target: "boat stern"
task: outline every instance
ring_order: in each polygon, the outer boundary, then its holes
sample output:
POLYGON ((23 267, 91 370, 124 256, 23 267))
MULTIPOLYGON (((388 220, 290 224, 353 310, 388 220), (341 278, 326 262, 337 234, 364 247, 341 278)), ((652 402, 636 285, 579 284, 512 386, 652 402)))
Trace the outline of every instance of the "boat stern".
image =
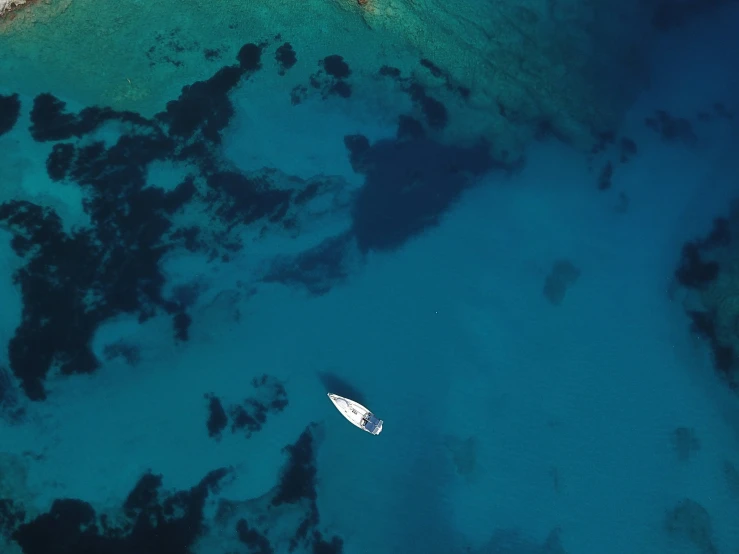
POLYGON ((383 426, 383 420, 376 418, 373 414, 369 414, 369 416, 364 422, 364 429, 368 432, 374 435, 378 435, 381 433, 383 426))

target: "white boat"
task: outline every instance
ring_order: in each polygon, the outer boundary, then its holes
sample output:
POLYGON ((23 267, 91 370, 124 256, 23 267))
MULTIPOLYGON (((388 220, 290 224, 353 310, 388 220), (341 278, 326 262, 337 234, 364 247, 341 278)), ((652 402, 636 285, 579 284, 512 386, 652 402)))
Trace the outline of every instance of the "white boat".
POLYGON ((372 412, 362 405, 354 401, 332 393, 328 393, 328 396, 334 405, 346 419, 354 425, 374 435, 379 435, 382 430, 383 425, 383 421, 377 418, 372 412))

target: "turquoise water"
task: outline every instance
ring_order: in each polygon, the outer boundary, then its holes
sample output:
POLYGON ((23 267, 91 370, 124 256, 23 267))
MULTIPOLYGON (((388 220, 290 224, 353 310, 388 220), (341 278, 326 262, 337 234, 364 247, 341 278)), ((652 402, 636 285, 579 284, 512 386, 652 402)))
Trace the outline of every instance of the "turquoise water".
POLYGON ((576 4, 439 7, 431 3, 342 3, 185 5, 130 3, 116 7, 68 0, 31 6, 0 22, 0 335, 0 550, 15 554, 242 553, 528 554, 734 552, 739 548, 739 402, 735 396, 738 214, 732 208, 739 172, 737 7, 688 11, 668 29, 653 26, 648 8, 590 17, 576 4), (381 435, 374 437, 348 424, 326 398, 331 391, 359 400, 385 421, 381 435))

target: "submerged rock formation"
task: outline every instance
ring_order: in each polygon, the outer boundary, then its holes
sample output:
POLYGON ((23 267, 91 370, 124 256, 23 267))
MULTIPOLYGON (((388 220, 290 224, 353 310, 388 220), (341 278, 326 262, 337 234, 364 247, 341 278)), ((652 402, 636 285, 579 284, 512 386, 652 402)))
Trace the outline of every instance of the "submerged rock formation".
POLYGON ((697 552, 705 554, 716 554, 718 551, 715 545, 714 531, 710 515, 702 505, 689 498, 684 498, 678 502, 670 509, 665 514, 664 526, 668 536, 680 542, 693 546, 697 552))
POLYGON ((576 283, 580 276, 581 272, 570 260, 562 259, 554 262, 550 271, 546 278, 543 293, 546 299, 553 305, 557 306, 561 304, 565 297, 567 290, 576 283))
POLYGON ((683 247, 681 261, 675 273, 676 280, 683 288, 685 293, 683 301, 686 312, 691 319, 693 331, 710 343, 716 369, 732 388, 736 389, 739 385, 739 200, 732 204, 728 216, 717 218, 711 231, 703 238, 687 242, 683 247))
MULTIPOLYGON (((653 22, 664 17, 664 3, 657 0, 631 0, 615 3, 589 3, 572 0, 541 2, 510 0, 482 3, 471 0, 452 3, 441 1, 371 0, 362 5, 348 0, 277 5, 266 0, 215 7, 209 4, 180 6, 166 1, 140 6, 120 6, 111 11, 92 3, 64 11, 55 5, 69 5, 67 0, 29 10, 29 15, 0 30, 0 46, 8 60, 25 65, 26 71, 18 79, 53 79, 66 83, 65 95, 85 103, 149 113, 159 98, 171 96, 182 84, 204 78, 212 61, 229 56, 240 41, 246 20, 250 36, 269 37, 291 34, 291 43, 268 62, 293 86, 314 69, 312 57, 329 55, 303 21, 316 20, 331 38, 332 48, 350 53, 361 47, 361 56, 347 56, 354 83, 335 76, 328 89, 340 97, 347 97, 359 87, 371 95, 371 90, 382 91, 373 75, 375 67, 361 66, 360 60, 393 65, 419 79, 441 103, 449 101, 474 114, 464 123, 442 131, 452 139, 483 135, 491 140, 496 157, 506 153, 515 160, 529 141, 549 135, 587 151, 618 126, 621 116, 647 82, 646 54, 652 35, 663 27, 653 22), (40 31, 35 22, 52 18, 61 24, 40 31), (29 56, 30 47, 41 49, 44 57, 29 56), (115 29, 115 41, 98 29, 115 29), (173 10, 183 15, 175 23, 169 23, 173 10), (100 79, 97 67, 106 67, 106 79, 100 79), (90 21, 96 21, 96 32, 89 32, 90 21), (308 55, 295 56, 296 48, 308 55)), ((409 92, 427 115, 441 115, 433 103, 413 89, 409 92)), ((441 130, 444 120, 435 120, 441 130)))
MULTIPOLYGON (((628 1, 615 4, 594 5, 573 0, 541 3, 507 0, 485 3, 469 1, 450 3, 437 0, 423 3, 392 3, 376 0, 374 11, 364 10, 371 25, 399 32, 457 81, 472 88, 471 101, 491 114, 485 124, 498 133, 510 133, 509 124, 527 124, 530 133, 541 126, 556 137, 589 149, 599 133, 613 130, 624 108, 628 106, 646 81, 646 69, 642 57, 650 38, 650 20, 653 8, 649 2, 628 1)), ((519 133, 520 140, 529 139, 528 133, 519 133)))
POLYGON ((26 554, 53 554, 78 553, 119 554, 124 552, 184 554, 193 554, 196 544, 216 545, 233 544, 240 548, 228 551, 269 553, 286 551, 340 554, 343 550, 343 538, 320 519, 317 456, 322 432, 318 424, 310 423, 292 443, 284 445, 282 465, 276 480, 265 494, 257 498, 225 498, 223 489, 240 477, 231 466, 214 468, 188 489, 172 490, 165 486, 167 478, 164 474, 148 470, 140 475, 125 498, 113 509, 93 504, 89 498, 54 497, 47 511, 40 513, 25 492, 25 468, 20 460, 0 455, 0 545, 4 552, 22 552, 26 554))
MULTIPOLYGON (((44 163, 51 185, 85 192, 79 211, 90 221, 86 226, 70 227, 57 207, 41 205, 23 197, 0 198, 0 228, 12 235, 10 246, 20 262, 12 277, 22 296, 21 320, 8 344, 7 368, 28 400, 42 401, 47 398, 46 379, 52 370, 62 375, 91 374, 115 359, 135 367, 143 357, 136 344, 121 339, 109 341, 99 352, 92 349, 93 338, 101 325, 120 316, 135 317, 141 322, 160 316, 170 317, 174 346, 190 341, 192 323, 205 325, 213 311, 194 306, 206 282, 169 282, 162 266, 165 256, 196 252, 212 263, 228 264, 252 243, 248 236, 295 238, 306 232, 316 243, 265 259, 253 285, 267 283, 298 287, 314 295, 325 294, 360 270, 364 253, 396 249, 440 223, 459 198, 490 171, 510 171, 512 167, 491 157, 484 139, 465 147, 449 146, 432 136, 439 120, 453 124, 456 120, 415 78, 397 76, 412 102, 397 112, 397 137, 373 141, 360 134, 345 136, 346 154, 356 173, 365 179, 361 187, 352 189, 343 178, 320 175, 304 180, 270 166, 249 172, 238 170, 224 153, 223 135, 238 111, 231 98, 240 85, 260 87, 268 62, 284 44, 271 46, 248 43, 206 79, 187 84, 152 117, 133 111, 93 105, 75 111, 54 94, 44 92, 27 101, 18 94, 0 96, 0 130, 13 139, 29 139, 48 152, 44 163), (184 170, 170 183, 148 173, 157 163, 184 170), (341 214, 345 226, 325 235, 320 222, 341 214), (118 131, 108 142, 101 140, 100 129, 113 123, 118 131), (31 125, 16 124, 28 113, 31 125)), ((277 384, 269 384, 262 393, 228 413, 237 428, 248 434, 258 431, 268 414, 284 409, 286 399, 277 384)), ((330 88, 347 81, 353 71, 338 53, 318 60, 330 88)), ((237 299, 229 292, 222 299, 229 307, 215 312, 238 320, 237 299)), ((323 97, 323 91, 310 85, 307 95, 315 102, 323 97)), ((258 130, 244 136, 245 143, 262 140, 258 130)), ((287 110, 292 110, 288 88, 283 90, 287 110)), ((218 417, 211 426, 213 437, 219 435, 218 417)))

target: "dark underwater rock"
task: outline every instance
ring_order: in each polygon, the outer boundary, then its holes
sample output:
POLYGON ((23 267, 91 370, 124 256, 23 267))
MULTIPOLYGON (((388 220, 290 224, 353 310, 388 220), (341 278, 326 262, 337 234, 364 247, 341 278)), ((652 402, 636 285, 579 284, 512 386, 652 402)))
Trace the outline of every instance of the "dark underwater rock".
POLYGON ((62 498, 54 500, 49 511, 17 526, 11 536, 25 554, 122 554, 135 552, 139 554, 192 554, 192 547, 204 531, 204 506, 209 493, 218 490, 218 483, 229 473, 226 468, 211 471, 200 483, 188 490, 168 495, 161 492, 162 476, 148 473, 141 477, 122 506, 125 517, 123 521, 110 519, 96 512, 89 503, 79 499, 62 498))
POLYGON ((297 56, 291 44, 287 42, 277 48, 275 58, 280 68, 279 72, 282 76, 297 63, 297 56))
POLYGON ((18 94, 4 95, 0 95, 0 137, 13 129, 20 115, 21 106, 21 102, 18 94))
POLYGON ((345 141, 354 170, 365 175, 365 182, 357 197, 353 211, 353 229, 360 251, 365 253, 371 250, 391 250, 399 247, 412 237, 439 223, 444 213, 450 209, 466 189, 474 185, 477 178, 495 167, 504 167, 491 157, 488 144, 483 142, 469 147, 446 146, 425 138, 409 141, 395 141, 383 140, 371 145, 364 135, 345 136, 345 141))
POLYGON ((556 306, 560 305, 565 297, 567 290, 577 282, 581 273, 579 269, 569 260, 558 260, 553 263, 552 268, 545 281, 543 292, 546 299, 552 304, 556 306))

